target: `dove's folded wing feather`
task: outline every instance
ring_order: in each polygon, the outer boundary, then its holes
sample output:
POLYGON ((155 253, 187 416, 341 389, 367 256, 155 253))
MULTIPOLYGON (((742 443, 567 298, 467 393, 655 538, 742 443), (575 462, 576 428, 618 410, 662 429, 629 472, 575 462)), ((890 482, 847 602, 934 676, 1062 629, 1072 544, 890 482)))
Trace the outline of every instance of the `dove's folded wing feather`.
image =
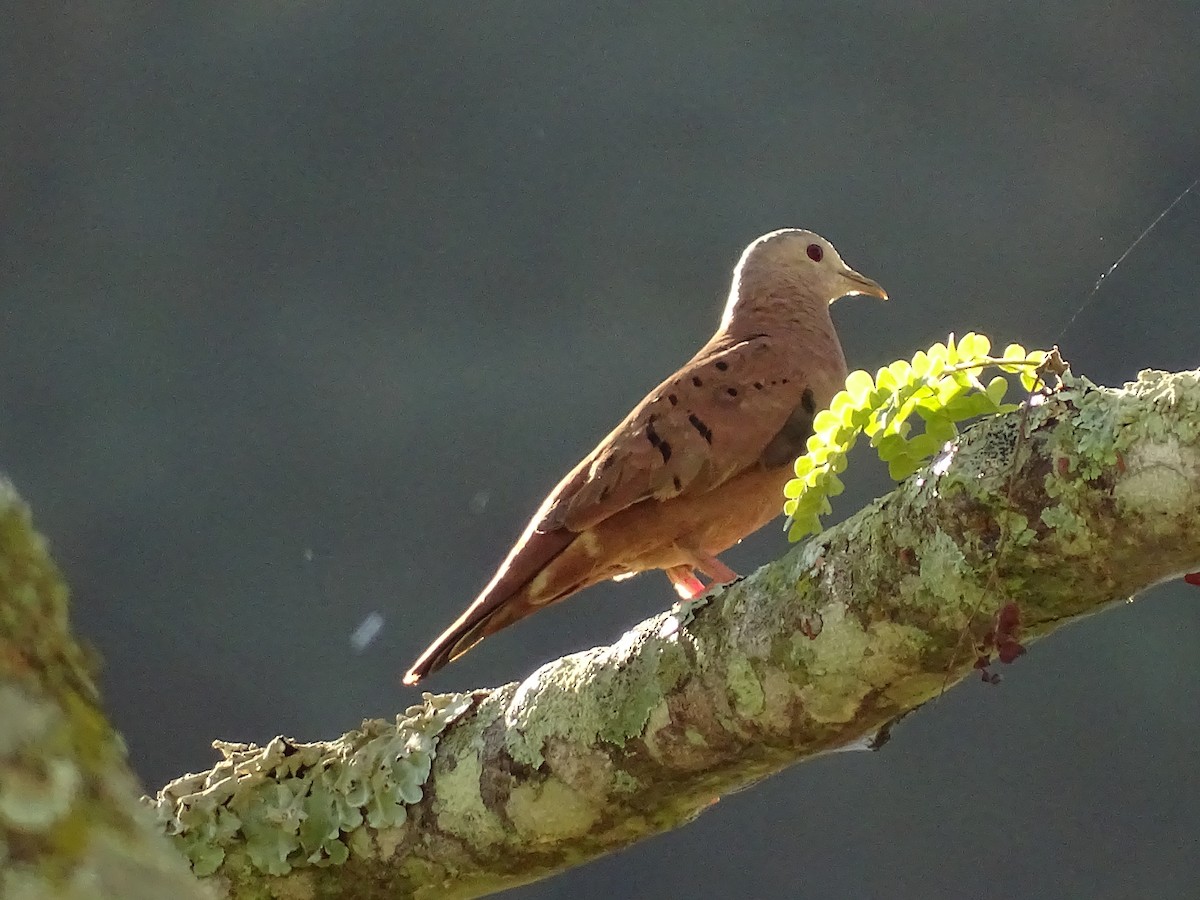
POLYGON ((701 493, 715 488, 746 469, 762 464, 763 453, 804 403, 806 385, 800 371, 779 371, 780 354, 773 352, 771 337, 761 335, 729 345, 716 342, 705 347, 685 366, 646 397, 557 488, 545 502, 537 530, 545 533, 562 527, 576 533, 592 527, 633 504, 647 500, 667 500, 684 492, 701 493))

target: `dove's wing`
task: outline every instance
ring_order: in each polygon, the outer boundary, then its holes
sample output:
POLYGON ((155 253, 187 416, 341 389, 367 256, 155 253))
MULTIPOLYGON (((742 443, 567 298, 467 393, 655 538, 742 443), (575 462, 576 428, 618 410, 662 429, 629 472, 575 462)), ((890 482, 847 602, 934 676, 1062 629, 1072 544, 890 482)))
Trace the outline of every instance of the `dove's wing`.
POLYGON ((650 500, 665 501, 685 493, 709 491, 746 469, 763 464, 773 466, 788 463, 788 453, 801 452, 818 404, 805 380, 803 359, 790 366, 784 362, 791 355, 764 334, 729 345, 711 344, 645 398, 555 490, 544 504, 536 530, 544 534, 561 528, 580 533, 635 503, 650 500))

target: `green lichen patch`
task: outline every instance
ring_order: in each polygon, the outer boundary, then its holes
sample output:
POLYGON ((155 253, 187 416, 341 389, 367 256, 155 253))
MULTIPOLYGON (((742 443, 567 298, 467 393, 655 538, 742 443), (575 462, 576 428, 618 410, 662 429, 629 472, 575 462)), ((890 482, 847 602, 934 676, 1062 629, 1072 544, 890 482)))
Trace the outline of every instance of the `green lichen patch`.
POLYGON ((557 738, 583 747, 601 741, 623 747, 627 741, 643 735, 653 711, 662 705, 665 694, 676 685, 689 666, 682 633, 664 628, 670 618, 669 612, 646 621, 613 645, 573 654, 542 667, 519 686, 504 714, 506 726, 506 750, 516 762, 535 767, 542 765, 547 742, 557 738))
POLYGON ((1095 480, 1118 464, 1117 444, 1119 417, 1119 404, 1114 404, 1112 399, 1085 378, 1067 375, 1064 379, 1065 392, 1062 399, 1070 403, 1073 410, 1068 420, 1056 430, 1061 442, 1066 445, 1069 470, 1088 481, 1095 480))
POLYGON ((12 829, 26 834, 35 833, 49 834, 58 826, 66 821, 73 805, 79 798, 82 786, 82 779, 79 771, 72 761, 60 757, 35 761, 27 760, 24 765, 5 765, 0 788, 0 824, 6 830, 12 829))
POLYGON ((939 528, 922 544, 917 577, 903 580, 907 599, 916 607, 939 613, 956 607, 962 597, 976 589, 976 577, 958 544, 944 531, 939 528))
POLYGON ((76 693, 94 703, 97 695, 92 675, 93 662, 71 636, 68 621, 69 592, 49 553, 46 541, 34 528, 28 507, 22 502, 11 483, 0 477, 0 643, 9 647, 8 651, 0 654, 0 673, 11 679, 33 676, 32 667, 37 666, 36 681, 40 688, 57 697, 76 693))
POLYGON ((619 770, 614 773, 612 780, 612 790, 618 794, 633 794, 642 789, 642 783, 634 776, 624 771, 619 770))
POLYGON ((1200 453, 1196 448, 1171 439, 1160 442, 1148 441, 1129 447, 1123 459, 1126 475, 1114 487, 1114 495, 1124 510, 1135 510, 1148 507, 1171 516, 1194 517, 1198 499, 1193 488, 1196 472, 1200 471, 1200 453))
POLYGON ((34 529, 31 514, 10 483, 0 477, 0 782, 0 854, 19 845, 22 857, 53 868, 59 877, 68 879, 94 842, 97 814, 107 815, 105 825, 123 828, 132 824, 120 804, 126 770, 122 746, 97 708, 92 659, 71 635, 68 620, 68 591, 49 553, 47 543, 34 529))
POLYGON ((751 718, 762 712, 765 702, 765 694, 761 683, 748 659, 740 653, 732 652, 726 668, 727 684, 733 703, 733 708, 740 717, 751 718))
POLYGON ((526 782, 516 785, 510 795, 506 808, 507 816, 522 838, 534 845, 565 840, 587 833, 600 818, 601 808, 598 802, 579 793, 555 777, 541 781, 526 782))
POLYGON ((454 765, 443 769, 438 773, 436 799, 434 809, 439 828, 446 833, 468 839, 477 847, 488 848, 505 840, 509 836, 504 821, 487 806, 481 791, 481 784, 483 773, 481 752, 482 742, 478 740, 469 750, 458 746, 451 751, 454 765))
POLYGON ((1191 445, 1200 437, 1200 370, 1178 373, 1170 373, 1154 370, 1145 370, 1139 373, 1137 381, 1125 385, 1124 391, 1142 407, 1147 406, 1155 412, 1147 416, 1145 408, 1139 408, 1136 418, 1138 429, 1149 439, 1159 441, 1170 439, 1191 445))
POLYGON ((1092 551, 1091 533, 1085 520, 1065 505, 1053 505, 1043 510, 1040 517, 1042 522, 1055 533, 1058 540, 1058 547, 1062 553, 1085 554, 1092 551))
MULTIPOLYGON (((426 695, 423 703, 408 709, 392 723, 372 719, 333 743, 300 744, 279 736, 263 747, 215 742, 225 759, 207 773, 186 776, 167 785, 150 804, 167 834, 172 835, 199 875, 213 874, 235 847, 255 868, 270 875, 283 875, 298 867, 336 865, 349 859, 351 838, 364 824, 377 831, 404 826, 411 805, 421 802, 441 732, 473 706, 473 697, 464 694, 426 695)), ((359 853, 366 846, 360 836, 354 843, 359 853)))

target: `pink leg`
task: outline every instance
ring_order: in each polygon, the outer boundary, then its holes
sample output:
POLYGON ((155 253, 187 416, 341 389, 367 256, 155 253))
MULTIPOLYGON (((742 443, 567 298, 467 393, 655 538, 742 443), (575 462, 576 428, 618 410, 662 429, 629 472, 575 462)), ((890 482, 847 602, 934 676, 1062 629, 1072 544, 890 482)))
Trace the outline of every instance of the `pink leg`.
POLYGON ((717 583, 727 584, 737 580, 740 576, 734 571, 714 556, 697 556, 696 561, 696 566, 703 574, 717 583))
POLYGON ((680 565, 665 569, 665 573, 673 585, 678 595, 685 601, 693 599, 705 591, 705 586, 695 575, 691 566, 685 565, 680 565))

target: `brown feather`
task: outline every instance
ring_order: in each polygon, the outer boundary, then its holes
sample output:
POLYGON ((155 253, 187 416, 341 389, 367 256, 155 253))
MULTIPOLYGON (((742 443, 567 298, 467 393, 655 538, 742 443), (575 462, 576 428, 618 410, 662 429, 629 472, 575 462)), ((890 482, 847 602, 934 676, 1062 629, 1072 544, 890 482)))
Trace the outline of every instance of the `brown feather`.
POLYGON ((538 607, 532 605, 527 611, 519 613, 517 607, 509 601, 528 588, 530 581, 554 561, 578 536, 562 528, 546 533, 527 528, 526 532, 514 547, 490 583, 473 603, 424 651, 405 676, 405 683, 413 683, 444 666, 466 652, 479 641, 523 617, 538 607))

